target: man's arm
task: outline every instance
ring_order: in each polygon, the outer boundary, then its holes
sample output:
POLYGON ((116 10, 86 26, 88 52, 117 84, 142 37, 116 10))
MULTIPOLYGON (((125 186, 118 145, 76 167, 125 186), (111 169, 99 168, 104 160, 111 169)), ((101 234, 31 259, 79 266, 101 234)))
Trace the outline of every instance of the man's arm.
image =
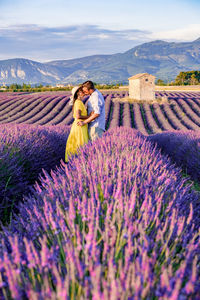
POLYGON ((76 114, 76 118, 82 120, 84 120, 90 117, 91 113, 88 117, 88 115, 86 116, 82 116, 81 111, 82 110, 77 110, 76 114))
POLYGON ((91 97, 91 98, 90 102, 91 100, 92 111, 90 115, 87 119, 82 122, 81 121, 77 123, 78 125, 82 126, 91 122, 97 118, 99 117, 100 113, 100 108, 98 95, 97 93, 93 93, 91 97))
POLYGON ((79 121, 77 124, 77 125, 82 126, 87 124, 91 122, 97 118, 98 116, 99 118, 99 114, 92 112, 90 115, 90 117, 83 121, 79 121))

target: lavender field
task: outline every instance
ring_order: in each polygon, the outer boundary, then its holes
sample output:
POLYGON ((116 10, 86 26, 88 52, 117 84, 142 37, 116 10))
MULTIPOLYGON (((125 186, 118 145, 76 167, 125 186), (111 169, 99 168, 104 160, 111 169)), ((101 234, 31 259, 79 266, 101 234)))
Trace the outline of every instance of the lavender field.
POLYGON ((65 144, 73 121, 69 101, 70 92, 23 94, 0 94, 0 200, 1 229, 0 234, 0 299, 46 299, 58 300, 62 299, 147 300, 187 300, 200 299, 200 193, 190 182, 200 183, 200 93, 184 92, 157 93, 157 97, 168 95, 168 103, 160 103, 147 104, 116 102, 115 98, 127 96, 126 92, 105 93, 106 107, 106 132, 102 138, 81 148, 78 154, 70 159, 68 164, 64 163, 65 144), (187 172, 188 178, 182 175, 187 172))
MULTIPOLYGON (((198 131, 200 127, 200 92, 157 92, 156 95, 157 98, 164 96, 168 96, 168 102, 162 104, 156 103, 150 104, 140 103, 125 103, 113 100, 116 98, 122 98, 128 96, 128 92, 118 91, 120 92, 104 92, 106 107, 106 129, 118 126, 127 126, 138 130, 145 135, 148 135, 168 130, 193 130, 198 131)), ((73 121, 71 110, 69 103, 70 92, 51 92, 49 93, 27 94, 18 94, 16 95, 11 93, 8 95, 4 93, 0 94, 0 124, 15 123, 19 124, 58 125, 70 125, 73 121)))

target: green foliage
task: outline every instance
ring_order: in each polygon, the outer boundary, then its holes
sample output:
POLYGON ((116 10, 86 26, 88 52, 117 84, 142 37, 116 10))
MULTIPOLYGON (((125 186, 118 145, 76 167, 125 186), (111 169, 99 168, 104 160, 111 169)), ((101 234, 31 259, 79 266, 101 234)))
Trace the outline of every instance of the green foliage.
POLYGON ((174 83, 176 84, 174 85, 199 85, 200 83, 200 71, 188 71, 186 72, 180 72, 177 76, 174 83))
MULTIPOLYGON (((0 92, 5 92, 3 91, 10 92, 37 92, 56 91, 71 91, 72 87, 68 86, 58 87, 60 86, 55 86, 55 87, 48 84, 44 86, 41 84, 36 84, 33 86, 30 84, 23 83, 22 85, 15 83, 12 84, 4 87, 5 89, 0 90, 0 92)), ((118 89, 120 85, 119 83, 117 84, 99 84, 94 82, 96 88, 99 89, 118 89)))
MULTIPOLYGON (((15 200, 16 202, 15 189, 17 192, 17 186, 16 175, 17 174, 13 175, 13 166, 10 166, 8 161, 1 159, 0 160, 0 177, 1 187, 3 186, 2 196, 1 201, 1 205, 3 209, 3 213, 1 217, 1 220, 4 225, 7 221, 9 221, 12 216, 12 212, 14 204, 15 200), (10 195, 13 195, 11 203, 10 201, 9 201, 10 195), (9 195, 9 197, 6 196, 9 195)), ((17 147, 7 143, 7 144, 4 145, 4 150, 1 154, 9 153, 9 156, 10 160, 14 158, 15 159, 16 167, 20 170, 21 167, 23 162, 23 159, 20 153, 20 149, 17 147)))
POLYGON ((119 84, 114 85, 116 84, 99 84, 95 83, 95 88, 100 89, 115 89, 119 88, 119 84))
POLYGON ((22 85, 14 83, 12 84, 4 87, 5 89, 0 90, 0 92, 34 92, 38 92, 55 91, 70 91, 71 89, 72 88, 68 86, 60 87, 54 87, 47 84, 48 85, 44 86, 42 84, 34 85, 36 86, 31 86, 31 84, 27 84, 23 83, 22 85))
POLYGON ((156 85, 161 86, 165 86, 166 85, 164 81, 162 79, 158 79, 156 82, 156 85))
POLYGON ((187 184, 191 185, 191 190, 196 190, 194 191, 200 192, 200 183, 196 181, 191 179, 191 176, 187 173, 187 169, 183 167, 182 171, 181 172, 182 177, 187 179, 187 183, 186 181, 185 185, 189 185, 187 184))

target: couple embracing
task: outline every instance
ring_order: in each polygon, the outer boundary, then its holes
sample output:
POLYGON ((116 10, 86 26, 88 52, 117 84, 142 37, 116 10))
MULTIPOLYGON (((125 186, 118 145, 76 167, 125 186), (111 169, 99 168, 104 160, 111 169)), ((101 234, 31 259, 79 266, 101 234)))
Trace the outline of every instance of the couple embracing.
POLYGON ((103 95, 101 94, 99 90, 95 89, 94 85, 92 81, 86 81, 80 86, 74 87, 72 90, 72 95, 71 99, 72 103, 72 108, 74 121, 72 125, 70 133, 67 141, 65 155, 65 161, 68 162, 68 158, 72 155, 77 153, 78 148, 88 142, 89 140, 94 141, 96 138, 101 137, 105 130, 105 103, 103 95), (86 95, 90 96, 87 105, 87 110, 82 100, 86 95))

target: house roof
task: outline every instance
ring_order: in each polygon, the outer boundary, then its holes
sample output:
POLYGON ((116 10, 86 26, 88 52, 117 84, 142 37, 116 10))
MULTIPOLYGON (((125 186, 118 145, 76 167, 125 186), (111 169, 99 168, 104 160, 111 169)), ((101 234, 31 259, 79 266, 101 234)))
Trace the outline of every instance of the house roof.
POLYGON ((144 76, 153 77, 155 78, 156 77, 152 75, 147 73, 140 73, 138 74, 137 74, 133 76, 128 78, 128 80, 137 79, 138 79, 144 76))

